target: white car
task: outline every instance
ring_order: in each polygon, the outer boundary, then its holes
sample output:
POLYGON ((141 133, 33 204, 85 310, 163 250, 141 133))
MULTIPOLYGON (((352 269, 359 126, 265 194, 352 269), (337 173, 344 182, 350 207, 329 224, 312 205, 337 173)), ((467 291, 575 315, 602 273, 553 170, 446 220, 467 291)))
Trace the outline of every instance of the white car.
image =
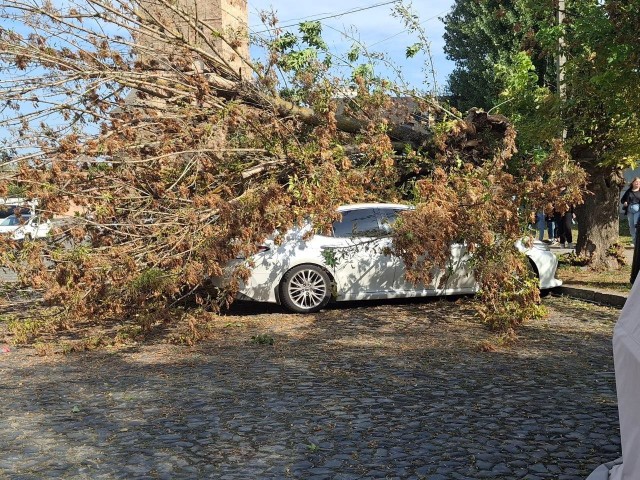
POLYGON ((18 240, 42 238, 46 237, 49 233, 51 229, 51 225, 49 220, 43 221, 38 215, 24 214, 18 216, 12 214, 0 221, 0 234, 6 234, 11 235, 14 240, 18 240))
MULTIPOLYGON (((316 234, 305 240, 312 228, 310 224, 287 231, 283 242, 279 246, 271 239, 266 240, 258 253, 247 259, 237 259, 228 266, 228 273, 244 261, 250 268, 251 274, 247 281, 240 284, 238 299, 281 304, 290 311, 304 313, 316 312, 326 306, 330 300, 341 301, 402 298, 477 293, 478 285, 467 265, 468 256, 465 245, 452 244, 450 260, 447 270, 451 273, 443 286, 439 286, 444 270, 436 272, 430 285, 414 284, 405 278, 405 266, 402 258, 388 254, 392 239, 390 235, 391 226, 398 213, 411 207, 399 204, 376 203, 347 205, 339 208, 342 220, 334 222, 332 235, 316 234)), ((559 286, 563 283, 555 277, 557 258, 543 242, 534 242, 533 248, 527 248, 519 241, 515 247, 527 255, 542 290, 559 286)), ((226 285, 225 278, 218 278, 213 281, 219 288, 226 285)))

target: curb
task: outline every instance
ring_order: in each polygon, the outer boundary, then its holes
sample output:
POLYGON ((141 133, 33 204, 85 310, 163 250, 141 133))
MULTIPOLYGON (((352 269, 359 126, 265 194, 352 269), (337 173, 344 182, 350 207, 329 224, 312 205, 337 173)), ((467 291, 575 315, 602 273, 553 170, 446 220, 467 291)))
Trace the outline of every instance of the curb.
POLYGON ((609 293, 568 286, 561 286, 553 289, 552 292, 557 295, 570 297, 590 302, 609 306, 622 309, 627 299, 627 296, 621 294, 609 293))

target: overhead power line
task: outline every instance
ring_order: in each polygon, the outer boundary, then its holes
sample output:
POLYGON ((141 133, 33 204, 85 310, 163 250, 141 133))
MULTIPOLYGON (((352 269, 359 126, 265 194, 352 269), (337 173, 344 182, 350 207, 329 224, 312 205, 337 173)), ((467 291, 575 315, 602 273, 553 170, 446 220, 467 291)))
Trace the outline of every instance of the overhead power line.
MULTIPOLYGON (((369 45, 371 47, 378 44, 383 43, 396 37, 410 30, 411 29, 407 28, 390 36, 381 40, 376 42, 369 45)), ((445 10, 433 16, 428 18, 420 23, 420 25, 423 25, 428 22, 439 17, 441 15, 447 12, 447 10, 445 10)))
POLYGON ((280 25, 276 27, 256 32, 253 34, 259 34, 264 33, 280 28, 286 28, 293 27, 299 25, 299 20, 309 20, 320 21, 339 17, 383 6, 393 4, 398 2, 400 0, 390 0, 392 1, 383 2, 367 6, 352 9, 339 13, 322 16, 318 18, 313 18, 324 14, 311 15, 306 17, 302 17, 297 19, 287 20, 291 22, 295 21, 295 23, 290 23, 286 25, 280 25))

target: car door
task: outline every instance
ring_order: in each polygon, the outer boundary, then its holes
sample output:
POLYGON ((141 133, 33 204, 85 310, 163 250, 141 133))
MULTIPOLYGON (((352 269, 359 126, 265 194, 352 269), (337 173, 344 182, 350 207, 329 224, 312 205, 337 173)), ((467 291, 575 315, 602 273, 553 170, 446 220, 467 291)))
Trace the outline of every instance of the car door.
POLYGON ((442 283, 438 279, 439 294, 460 293, 473 293, 477 291, 477 286, 470 263, 470 256, 465 243, 453 243, 450 248, 450 255, 446 270, 439 273, 441 278, 446 272, 446 276, 442 283))
MULTIPOLYGON (((419 283, 415 284, 407 280, 405 275, 406 267, 403 258, 394 256, 392 260, 394 268, 394 279, 392 288, 394 295, 399 297, 435 295, 435 291, 438 279, 441 275, 438 269, 433 270, 434 280, 428 284, 419 283)), ((387 229, 390 233, 394 223, 399 214, 406 209, 401 209, 394 207, 378 208, 378 215, 383 228, 387 229)))
MULTIPOLYGON (((393 286, 393 290, 397 296, 424 296, 459 293, 472 293, 477 289, 475 280, 469 265, 469 257, 466 247, 463 243, 454 243, 450 248, 450 256, 445 267, 441 268, 434 267, 431 271, 432 279, 429 283, 413 283, 406 279, 406 267, 402 258, 396 258, 395 263, 396 267, 393 286)), ((382 216, 389 217, 391 226, 398 212, 382 212, 382 216)), ((425 252, 425 256, 430 254, 425 252)))
POLYGON ((469 257, 465 246, 461 244, 455 244, 450 247, 451 254, 444 268, 435 267, 431 270, 432 280, 428 283, 421 283, 415 284, 407 280, 405 273, 407 268, 401 258, 397 261, 396 275, 394 281, 394 289, 399 296, 418 296, 441 295, 461 293, 473 293, 478 289, 472 272, 469 267, 469 257))
POLYGON ((395 272, 394 258, 390 255, 389 250, 391 239, 388 233, 380 224, 375 208, 358 208, 342 210, 342 220, 333 223, 333 237, 331 245, 325 245, 325 252, 331 255, 332 261, 334 278, 336 282, 337 296, 338 300, 355 300, 379 298, 385 298, 392 291, 395 272))
POLYGON ((22 228, 22 235, 33 239, 42 237, 46 236, 45 230, 46 228, 46 223, 41 221, 38 216, 32 216, 26 223, 22 228))
POLYGON ((33 230, 32 235, 33 238, 44 238, 48 235, 50 228, 50 224, 49 220, 44 220, 37 216, 33 220, 32 226, 33 230))

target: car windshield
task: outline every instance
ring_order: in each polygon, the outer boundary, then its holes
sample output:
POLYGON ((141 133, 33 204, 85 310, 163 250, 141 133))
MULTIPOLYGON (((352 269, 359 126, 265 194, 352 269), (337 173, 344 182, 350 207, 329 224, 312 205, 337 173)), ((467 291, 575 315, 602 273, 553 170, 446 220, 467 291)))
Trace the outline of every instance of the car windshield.
POLYGON ((18 226, 28 221, 30 217, 26 215, 23 215, 19 217, 14 216, 16 215, 12 215, 2 220, 4 221, 0 222, 0 226, 18 226))

